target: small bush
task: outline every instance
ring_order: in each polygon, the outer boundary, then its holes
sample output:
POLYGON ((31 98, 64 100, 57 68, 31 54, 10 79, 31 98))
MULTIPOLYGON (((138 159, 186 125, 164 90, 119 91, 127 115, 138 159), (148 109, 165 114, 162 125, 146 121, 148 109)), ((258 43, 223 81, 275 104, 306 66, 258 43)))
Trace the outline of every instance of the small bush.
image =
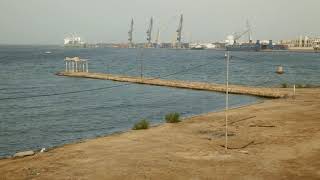
POLYGON ((166 115, 165 114, 165 119, 167 123, 176 123, 180 122, 180 121, 179 117, 180 119, 180 114, 176 112, 172 113, 170 113, 166 115))
POLYGON ((305 87, 306 88, 313 88, 314 86, 310 84, 306 84, 305 87))
POLYGON ((135 130, 148 129, 149 127, 149 121, 145 119, 143 119, 135 123, 132 129, 135 130))
POLYGON ((282 83, 281 86, 283 88, 288 88, 290 86, 286 83, 282 83))
POLYGON ((313 85, 309 84, 298 84, 297 83, 296 88, 310 88, 315 87, 313 85))

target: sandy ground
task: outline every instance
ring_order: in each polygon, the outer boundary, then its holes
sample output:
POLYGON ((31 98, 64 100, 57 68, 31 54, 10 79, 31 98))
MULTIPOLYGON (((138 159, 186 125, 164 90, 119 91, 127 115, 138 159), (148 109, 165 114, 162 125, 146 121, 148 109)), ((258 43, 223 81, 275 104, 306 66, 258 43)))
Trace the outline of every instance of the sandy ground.
POLYGON ((230 149, 226 152, 222 146, 224 142, 224 112, 210 113, 191 118, 177 124, 166 124, 146 130, 132 131, 124 133, 90 140, 80 143, 67 145, 47 152, 24 158, 0 160, 0 179, 129 179, 157 179, 180 180, 227 179, 320 179, 320 89, 298 89, 296 99, 283 99, 267 100, 262 103, 230 110, 229 133, 229 147, 234 149, 230 149))

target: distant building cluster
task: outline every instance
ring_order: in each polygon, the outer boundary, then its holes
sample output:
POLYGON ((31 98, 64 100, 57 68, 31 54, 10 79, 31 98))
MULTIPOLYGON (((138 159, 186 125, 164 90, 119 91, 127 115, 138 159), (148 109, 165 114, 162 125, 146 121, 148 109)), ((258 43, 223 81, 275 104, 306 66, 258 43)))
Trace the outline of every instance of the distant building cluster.
POLYGON ((288 46, 289 49, 314 49, 319 48, 320 41, 320 37, 314 37, 304 36, 300 36, 299 38, 288 40, 281 40, 280 43, 281 44, 288 46))

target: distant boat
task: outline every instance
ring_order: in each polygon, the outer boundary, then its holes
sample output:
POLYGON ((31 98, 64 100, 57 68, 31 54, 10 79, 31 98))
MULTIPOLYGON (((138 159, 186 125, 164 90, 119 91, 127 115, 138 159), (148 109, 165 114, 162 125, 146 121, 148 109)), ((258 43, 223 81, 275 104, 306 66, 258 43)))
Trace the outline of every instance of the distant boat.
POLYGON ((206 48, 203 46, 204 45, 199 44, 196 45, 190 48, 192 50, 202 50, 206 48))
POLYGON ((45 54, 51 54, 53 52, 50 51, 46 51, 45 54))

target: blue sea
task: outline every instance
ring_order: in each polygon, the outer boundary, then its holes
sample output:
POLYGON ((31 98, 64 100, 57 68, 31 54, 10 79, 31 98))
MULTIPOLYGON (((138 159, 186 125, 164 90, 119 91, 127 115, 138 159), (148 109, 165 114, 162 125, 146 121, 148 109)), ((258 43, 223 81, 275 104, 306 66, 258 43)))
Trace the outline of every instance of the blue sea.
MULTIPOLYGON (((225 83, 225 60, 223 51, 205 50, 196 51, 192 50, 150 49, 118 49, 112 48, 78 49, 65 48, 57 46, 0 46, 0 157, 8 156, 20 151, 54 147, 84 139, 92 138, 130 129, 135 122, 143 118, 148 119, 153 124, 163 123, 165 114, 172 112, 177 112, 186 117, 208 112, 222 110, 225 105, 225 94, 221 93, 181 89, 98 80, 56 76, 55 73, 65 69, 64 58, 78 56, 89 60, 89 71, 107 73, 138 76, 142 73, 146 77, 160 77, 166 79, 172 79, 220 83, 225 83), (48 51, 52 54, 44 53, 48 51)), ((232 52, 230 64, 230 84, 237 84, 273 87, 279 86, 283 83, 320 85, 320 54, 314 53, 258 52, 232 52), (279 65, 283 66, 285 73, 281 75, 274 73, 279 65)), ((263 100, 257 97, 240 95, 230 95, 230 104, 234 107, 253 103, 263 100)))

